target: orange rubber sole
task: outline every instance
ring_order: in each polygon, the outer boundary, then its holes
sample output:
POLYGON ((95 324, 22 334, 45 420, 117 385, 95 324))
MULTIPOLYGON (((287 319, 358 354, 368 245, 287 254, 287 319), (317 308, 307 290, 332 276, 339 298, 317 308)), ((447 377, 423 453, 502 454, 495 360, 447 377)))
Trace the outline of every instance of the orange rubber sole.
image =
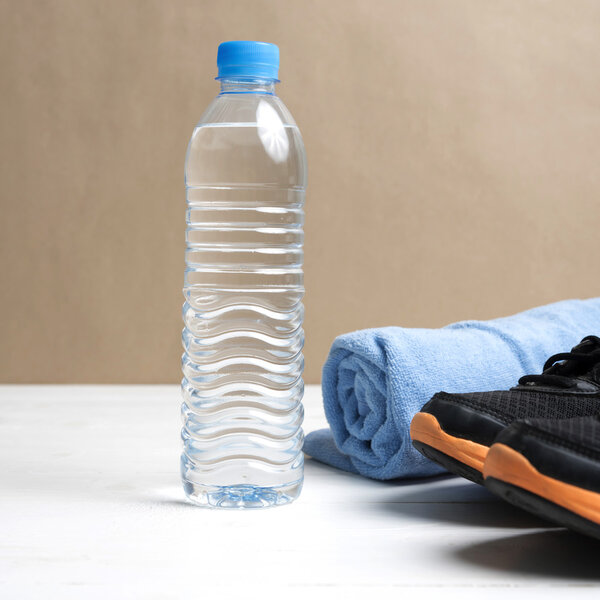
POLYGON ((515 450, 503 444, 497 443, 490 448, 483 470, 484 479, 490 477, 523 489, 551 502, 597 524, 600 524, 600 493, 592 492, 547 476, 539 472, 525 457, 515 450))
POLYGON ((479 444, 469 440, 452 436, 444 431, 435 417, 431 413, 419 412, 412 419, 410 430, 411 439, 425 444, 482 473, 485 460, 489 450, 487 446, 479 444))

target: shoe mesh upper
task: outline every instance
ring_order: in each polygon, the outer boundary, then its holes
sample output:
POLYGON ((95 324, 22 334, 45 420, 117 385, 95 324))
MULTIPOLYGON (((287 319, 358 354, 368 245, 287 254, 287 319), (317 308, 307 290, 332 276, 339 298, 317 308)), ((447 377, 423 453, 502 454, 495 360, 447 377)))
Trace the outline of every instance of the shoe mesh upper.
POLYGON ((501 391, 479 392, 463 394, 445 394, 445 397, 459 404, 464 404, 472 408, 490 414, 507 423, 517 420, 536 418, 547 419, 566 419, 592 415, 600 413, 600 396, 596 395, 557 393, 542 391, 515 389, 501 391))
POLYGON ((548 434, 584 449, 588 449, 600 452, 600 418, 596 415, 592 416, 558 420, 540 419, 528 420, 527 423, 530 429, 537 430, 548 434))

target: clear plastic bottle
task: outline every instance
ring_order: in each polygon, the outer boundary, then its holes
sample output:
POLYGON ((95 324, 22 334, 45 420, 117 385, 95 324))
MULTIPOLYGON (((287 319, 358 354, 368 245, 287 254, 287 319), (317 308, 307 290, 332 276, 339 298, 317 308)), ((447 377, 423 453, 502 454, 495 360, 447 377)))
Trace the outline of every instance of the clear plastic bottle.
POLYGON ((243 41, 220 44, 217 58, 221 91, 202 116, 189 142, 185 170, 187 205, 186 261, 183 315, 183 415, 181 471, 185 493, 191 501, 204 506, 227 508, 256 508, 289 503, 299 496, 303 480, 302 428, 303 364, 303 210, 307 172, 303 141, 292 116, 275 93, 279 60, 279 48, 271 44, 243 41))

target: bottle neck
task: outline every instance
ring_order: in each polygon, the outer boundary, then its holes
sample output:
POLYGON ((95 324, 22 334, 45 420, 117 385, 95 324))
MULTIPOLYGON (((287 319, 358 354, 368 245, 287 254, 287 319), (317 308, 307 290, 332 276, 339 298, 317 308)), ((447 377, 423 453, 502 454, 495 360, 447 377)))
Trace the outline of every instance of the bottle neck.
POLYGON ((245 93, 256 94, 264 94, 275 95, 275 85, 279 81, 275 79, 234 78, 220 78, 221 89, 220 94, 241 94, 245 93))

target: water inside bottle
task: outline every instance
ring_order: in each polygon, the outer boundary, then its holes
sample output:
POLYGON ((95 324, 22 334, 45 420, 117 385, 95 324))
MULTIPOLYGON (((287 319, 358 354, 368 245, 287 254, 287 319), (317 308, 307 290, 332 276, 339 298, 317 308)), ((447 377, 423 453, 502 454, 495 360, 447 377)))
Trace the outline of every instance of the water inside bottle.
POLYGON ((303 211, 306 170, 302 140, 296 126, 282 118, 276 99, 255 97, 255 122, 201 123, 192 134, 186 166, 187 214, 183 357, 183 450, 181 466, 185 492, 191 500, 202 505, 224 507, 259 507, 288 503, 301 493, 303 465, 302 447, 303 343, 303 211))

